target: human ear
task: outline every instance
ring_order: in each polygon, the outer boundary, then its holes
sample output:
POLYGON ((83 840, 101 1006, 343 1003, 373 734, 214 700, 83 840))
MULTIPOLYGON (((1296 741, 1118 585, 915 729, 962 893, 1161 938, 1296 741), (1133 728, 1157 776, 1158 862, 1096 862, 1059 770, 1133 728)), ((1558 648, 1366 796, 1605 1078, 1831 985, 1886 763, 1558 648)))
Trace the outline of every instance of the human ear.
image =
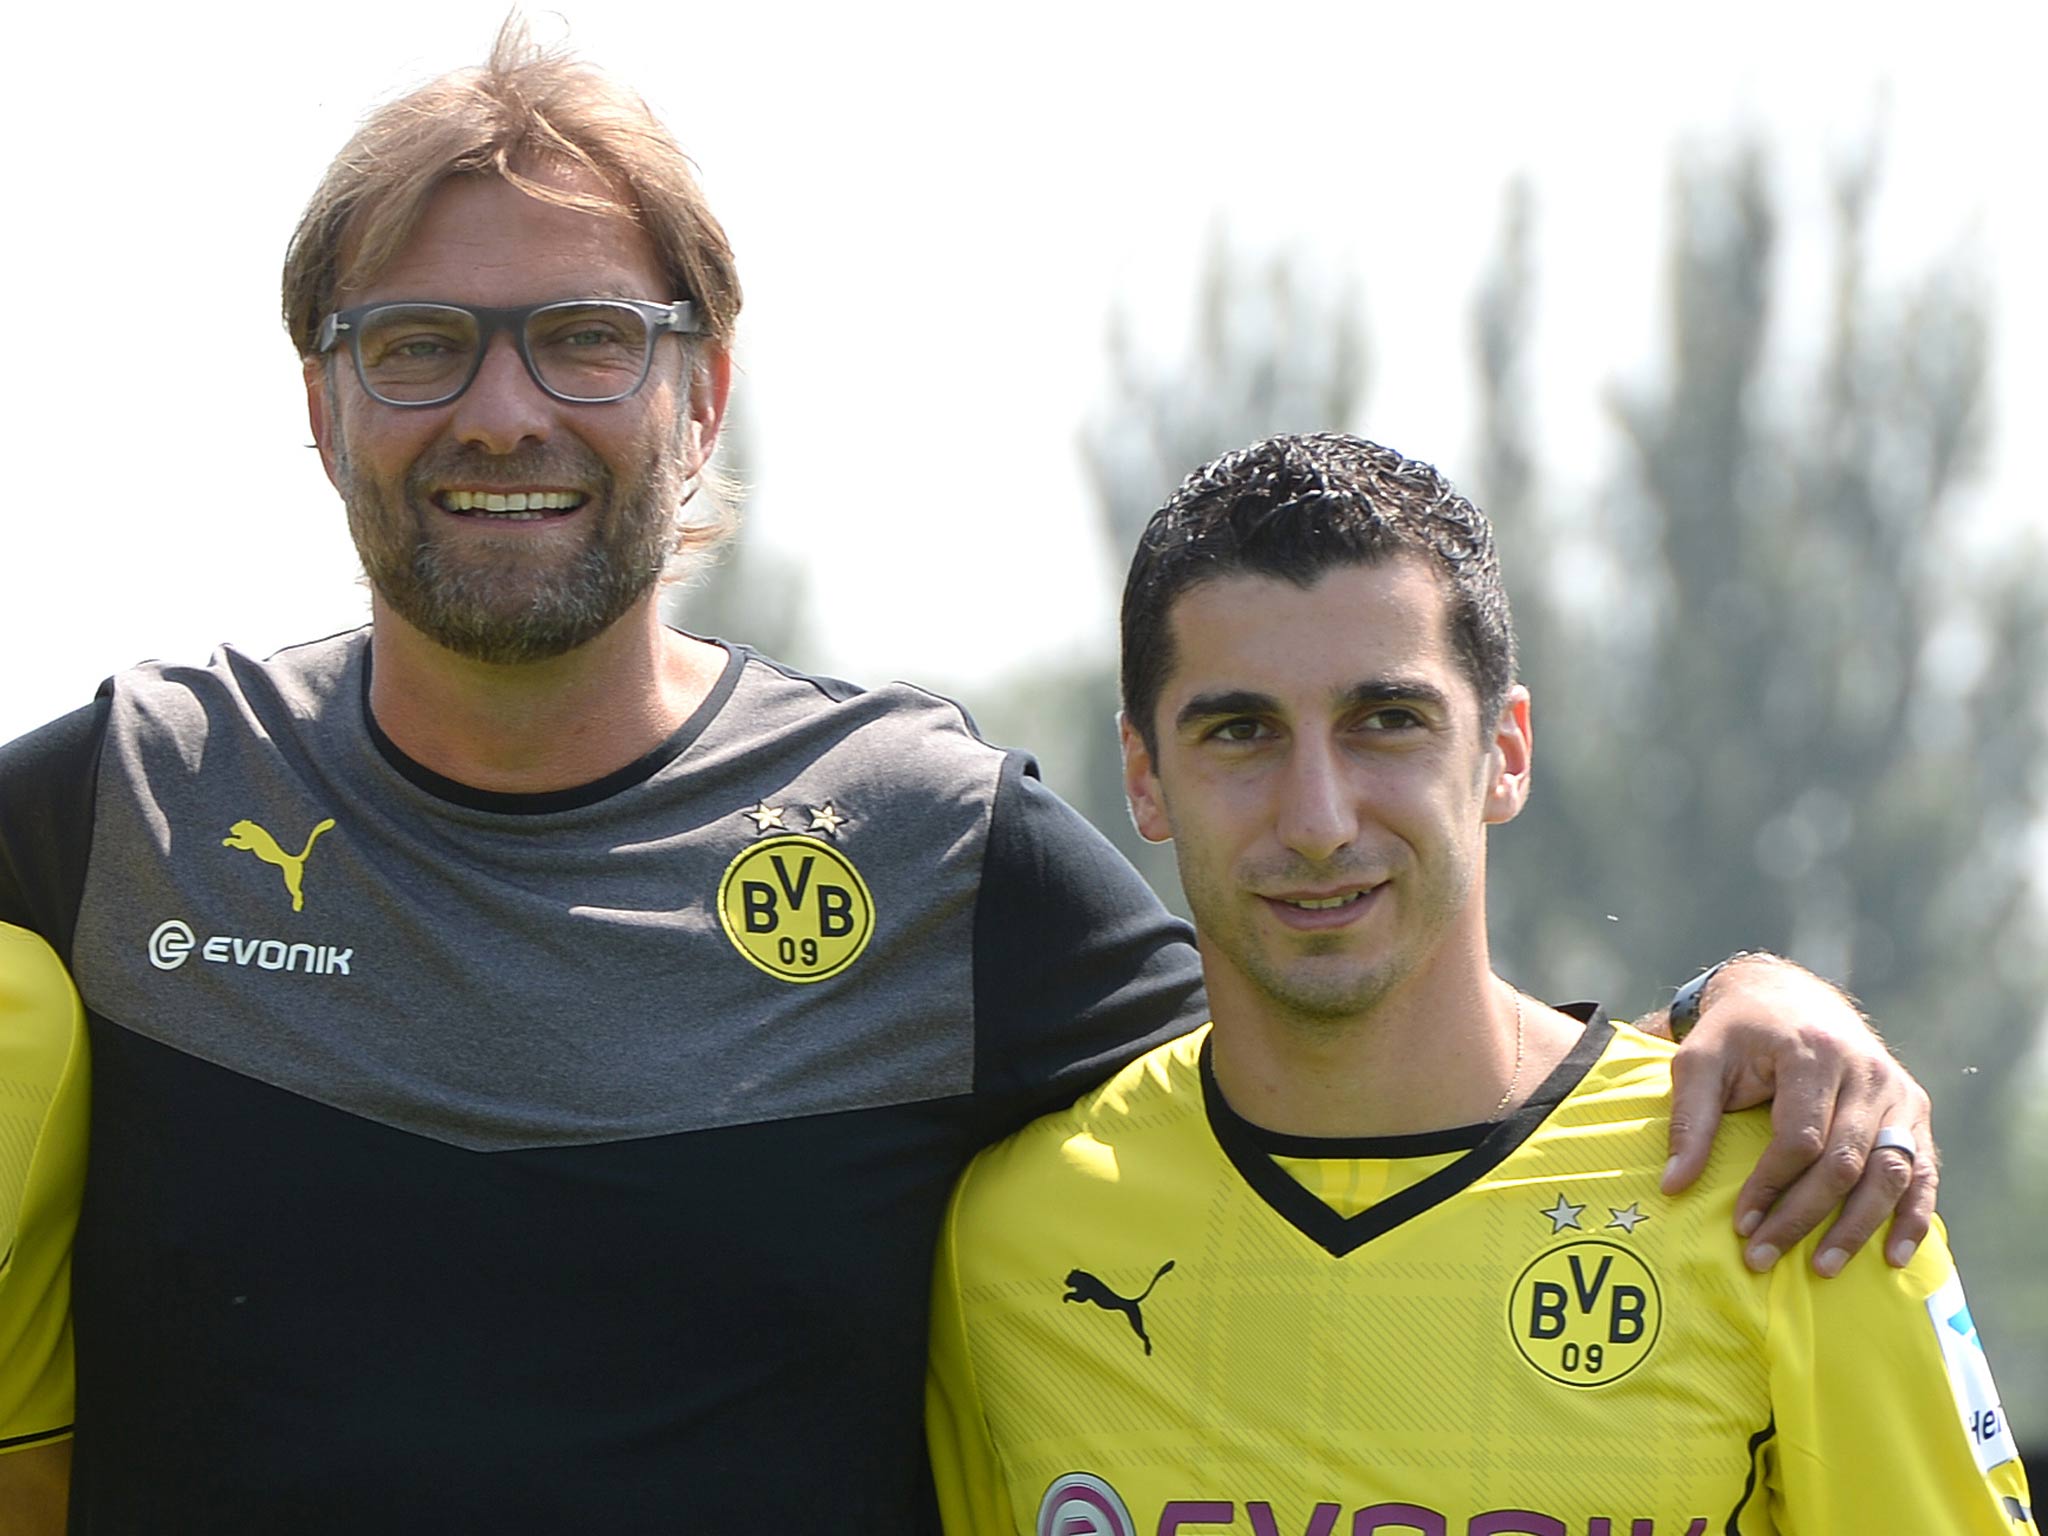
POLYGON ((330 392, 330 372, 323 359, 310 356, 303 361, 303 376, 306 390, 309 426, 328 478, 339 489, 337 473, 332 421, 332 402, 330 392))
POLYGON ((1496 722, 1489 752, 1483 821, 1495 826, 1511 820, 1524 808, 1530 791, 1533 747, 1529 691, 1518 684, 1509 691, 1496 722))
POLYGON ((1171 841, 1172 832, 1166 813, 1162 790, 1154 767, 1150 750, 1127 716, 1119 714, 1118 721, 1122 753, 1125 792, 1134 827, 1143 839, 1156 844, 1171 841))
POLYGON ((688 407, 691 439, 691 473, 696 473, 714 451, 728 404, 731 384, 731 356, 724 347, 708 346, 691 370, 688 407))

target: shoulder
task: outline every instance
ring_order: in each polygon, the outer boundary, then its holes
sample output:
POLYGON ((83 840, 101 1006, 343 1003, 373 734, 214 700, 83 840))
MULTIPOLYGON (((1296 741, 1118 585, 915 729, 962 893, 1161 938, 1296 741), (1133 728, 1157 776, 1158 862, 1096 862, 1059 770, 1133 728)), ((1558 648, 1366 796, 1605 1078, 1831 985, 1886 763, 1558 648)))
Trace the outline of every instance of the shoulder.
POLYGON ((1671 1087, 1671 1063, 1678 1049, 1673 1043, 1645 1033, 1624 1022, 1602 1020, 1597 1024, 1608 1031, 1605 1043, 1572 1096, 1574 1101, 1609 1118, 1621 1118, 1639 1105, 1667 1106, 1671 1087))
POLYGON ((903 681, 870 688, 798 670, 736 645, 743 668, 732 695, 695 750, 693 774, 735 761, 752 781, 866 797, 869 814, 890 817, 890 834, 914 842, 927 856, 934 839, 944 843, 946 859, 980 860, 984 874, 1039 897, 1103 888, 1119 903, 1141 903, 1144 888, 1107 839, 1044 784, 1030 754, 986 742, 963 705, 903 681))
POLYGON ((93 702, 0 745, 0 785, 12 790, 17 785, 91 770, 104 731, 108 705, 108 694, 104 691, 93 702))
MULTIPOLYGON (((1655 1120, 1660 1153, 1668 1130, 1672 1062, 1682 1048, 1677 1044, 1624 1023, 1615 1025, 1615 1039, 1601 1064, 1615 1092, 1636 1098, 1643 1114, 1655 1120)), ((1750 1108, 1725 1112, 1716 1131, 1708 1166, 1702 1176, 1701 1188, 1719 1186, 1731 1202, 1737 1189, 1745 1182, 1772 1136, 1770 1101, 1766 1100, 1750 1108)))
POLYGON ((743 646, 734 646, 744 669, 724 723, 732 733, 752 732, 768 743, 793 732, 815 742, 831 741, 856 754, 890 758, 896 770, 916 772, 920 762, 895 756, 911 746, 941 753, 940 762, 982 764, 991 772, 1006 754, 980 738, 967 711, 954 700, 901 681, 868 688, 836 678, 803 672, 743 646))
POLYGON ((232 646, 221 646, 204 665, 148 662, 115 675, 103 688, 109 707, 108 734, 126 746, 145 744, 192 747, 229 722, 252 724, 265 734, 288 731, 326 714, 339 701, 361 698, 369 632, 365 627, 281 650, 266 659, 257 659, 232 646))
MULTIPOLYGON (((19 1211, 20 1180, 27 1176, 27 1163, 13 1167, 14 1158, 34 1160, 55 1106, 83 1117, 83 1094, 74 1099, 70 1089, 82 1086, 87 1048, 82 1002, 64 965, 52 946, 38 934, 0 921, 0 1129, 0 1226, 6 1226, 19 1211)), ((0 1239, 0 1264, 10 1244, 0 1239)))
POLYGON ((0 922, 0 1027, 0 1076, 16 1091, 25 1093, 31 1084, 53 1085, 67 1068, 76 1045, 71 1035, 83 1016, 72 981, 55 951, 39 934, 0 922))
POLYGON ((1208 1138, 1199 1064, 1207 1024, 1146 1051, 1064 1110, 1048 1114, 978 1154, 959 1183, 958 1217, 963 1229, 1013 1224, 1020 1207, 1039 1212, 1067 1208, 1063 1202, 1124 1184, 1136 1165, 1183 1157, 1189 1147, 1208 1138))
POLYGON ((109 710, 106 690, 92 703, 0 747, 0 924, 13 923, 43 935, 68 955, 93 828, 92 810, 109 710))
POLYGON ((86 1158, 87 1050, 82 1005, 58 956, 41 937, 0 922, 0 1446, 38 1443, 68 1432, 72 1414, 68 1273, 86 1158))
MULTIPOLYGON (((1603 1017, 1590 1024, 1587 1038, 1573 1053, 1584 1065, 1564 1064, 1560 1073, 1578 1073, 1557 1095, 1530 1147, 1554 1149, 1568 1140, 1575 1148, 1574 1157, 1590 1157, 1613 1169, 1660 1170, 1668 1153, 1671 1104, 1671 1063, 1679 1048, 1673 1043, 1603 1017), (1598 1055, 1588 1063, 1583 1057, 1596 1049, 1598 1055)), ((1724 1115, 1698 1189, 1683 1196, 1687 1208, 1732 1208, 1736 1193, 1770 1136, 1769 1109, 1768 1105, 1724 1115)))

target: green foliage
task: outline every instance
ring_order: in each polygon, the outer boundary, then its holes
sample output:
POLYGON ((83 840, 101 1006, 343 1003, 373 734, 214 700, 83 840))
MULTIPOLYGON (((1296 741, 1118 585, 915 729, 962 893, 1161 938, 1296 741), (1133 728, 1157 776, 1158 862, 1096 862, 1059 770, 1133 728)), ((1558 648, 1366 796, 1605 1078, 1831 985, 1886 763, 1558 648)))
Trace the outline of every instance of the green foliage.
MULTIPOLYGON (((1492 887, 1497 960, 1535 991, 1643 998, 1736 947, 1777 948, 1856 989, 1933 1095, 1950 1178, 1942 1204, 2009 1381, 2048 1384, 2048 1301, 2038 1278, 2048 1200, 2014 1173, 2026 1061, 2040 1035, 2048 961, 2027 839, 2047 808, 2048 558, 2021 539, 1990 556, 1971 545, 1967 489, 1982 453, 1988 321, 1977 274, 1962 261, 1938 266, 1901 293, 1872 292, 1865 230, 1876 184, 1874 162, 1850 167, 1837 182, 1832 304, 1821 358, 1805 373, 1772 374, 1777 222, 1760 152, 1676 174, 1664 384, 1614 397, 1626 464, 1590 527, 1539 502, 1527 477, 1507 473, 1490 497, 1523 617, 1525 675, 1537 700, 1538 790, 1529 812, 1497 840, 1492 887), (1587 534, 1608 554, 1612 581, 1585 580, 1587 534)), ((1517 353, 1526 340, 1527 264, 1512 216, 1479 325, 1492 466, 1529 463, 1517 353)), ((2015 1413, 2048 1424, 2040 1385, 2015 1413)))

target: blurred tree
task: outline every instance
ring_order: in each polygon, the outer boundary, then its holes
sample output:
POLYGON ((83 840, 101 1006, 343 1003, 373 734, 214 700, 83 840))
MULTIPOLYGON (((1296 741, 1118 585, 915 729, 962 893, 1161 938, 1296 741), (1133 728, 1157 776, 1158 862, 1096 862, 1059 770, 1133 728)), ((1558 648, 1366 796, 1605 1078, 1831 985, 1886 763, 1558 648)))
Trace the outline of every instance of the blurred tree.
MULTIPOLYGON (((807 586, 801 563, 762 546, 752 534, 752 525, 743 516, 735 533, 719 551, 663 591, 662 608, 666 622, 694 633, 744 643, 780 661, 801 666, 812 642, 806 624, 807 586)), ((721 494, 737 504, 754 488, 757 453, 751 415, 736 392, 721 430, 718 462, 720 485, 700 494, 721 494)))
POLYGON ((2028 837, 2048 809, 2048 556, 2023 534, 1995 552, 1972 546, 1967 491, 1983 447, 1988 320, 1977 272, 1964 260, 1938 265, 1900 294, 1872 292, 1866 241, 1877 159, 1869 154, 1837 177, 1832 298, 1823 353, 1810 378, 1774 369, 1769 356, 1777 221, 1760 152, 1682 168, 1675 179, 1665 383, 1614 397, 1626 463, 1591 522, 1543 506, 1532 489, 1523 362, 1529 308, 1526 209, 1511 199, 1500 251, 1475 313, 1486 433, 1481 498, 1500 522, 1537 710, 1541 770, 1531 810, 1499 838, 1493 884, 1497 960, 1533 991, 1643 1001, 1737 946, 1777 948, 1856 989, 1933 1095, 1952 1180, 1942 1200, 1979 1304, 2015 1414, 2048 1428, 2048 1283, 2040 1274, 2048 1198, 2018 1172, 2026 1064, 2040 1039, 2048 962, 2028 837))
MULTIPOLYGON (((1329 430, 1355 421, 1365 390, 1367 344, 1356 284, 1321 280, 1299 262, 1277 254, 1260 259, 1236 250, 1220 233, 1211 236, 1198 278, 1195 321, 1186 356, 1163 364, 1140 354, 1128 314, 1113 315, 1109 328, 1110 399, 1095 423, 1084 431, 1080 447, 1118 583, 1144 523, 1191 469, 1225 451, 1279 431, 1329 430)), ((1119 695, 1113 634, 1104 655, 1020 680, 977 700, 977 715, 992 739, 1029 742, 1041 760, 1049 783, 1108 834, 1176 909, 1185 912, 1170 849, 1149 846, 1136 836, 1126 810, 1115 725, 1119 695)))

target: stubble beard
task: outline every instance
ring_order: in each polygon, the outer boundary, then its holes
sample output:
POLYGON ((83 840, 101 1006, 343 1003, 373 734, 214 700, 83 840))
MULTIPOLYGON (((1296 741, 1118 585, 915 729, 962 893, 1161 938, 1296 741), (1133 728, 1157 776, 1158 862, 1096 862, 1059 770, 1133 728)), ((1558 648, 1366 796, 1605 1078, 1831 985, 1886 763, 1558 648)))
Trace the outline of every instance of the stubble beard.
MULTIPOLYGON (((1232 880, 1216 884, 1182 870, 1184 888, 1203 951, 1213 949, 1246 979, 1276 1016, 1305 1031, 1325 1036, 1366 1018, 1421 967, 1431 944, 1448 929, 1462 903, 1462 884, 1456 875, 1419 880, 1412 871, 1376 896, 1382 902, 1398 900, 1409 909, 1404 920, 1392 924, 1388 948, 1376 957, 1351 957, 1357 938, 1343 931, 1275 939, 1254 914, 1234 905, 1246 889, 1340 883, 1355 876, 1342 869, 1292 870, 1248 882, 1232 880)), ((1371 915, 1368 922, 1403 918, 1398 912, 1371 915)))
POLYGON ((336 444, 336 471, 358 557, 375 592, 399 617, 444 648, 475 661, 503 665, 531 663, 567 654, 607 630, 652 590, 675 546, 685 483, 680 443, 657 449, 639 482, 621 494, 617 475, 593 450, 572 440, 537 451, 490 457, 443 444, 415 460, 396 494, 356 472, 343 441, 336 444), (526 484, 574 485, 586 491, 598 515, 579 547, 569 554, 513 531, 499 541, 437 537, 437 520, 449 516, 429 501, 429 487, 453 481, 467 485, 526 484))

